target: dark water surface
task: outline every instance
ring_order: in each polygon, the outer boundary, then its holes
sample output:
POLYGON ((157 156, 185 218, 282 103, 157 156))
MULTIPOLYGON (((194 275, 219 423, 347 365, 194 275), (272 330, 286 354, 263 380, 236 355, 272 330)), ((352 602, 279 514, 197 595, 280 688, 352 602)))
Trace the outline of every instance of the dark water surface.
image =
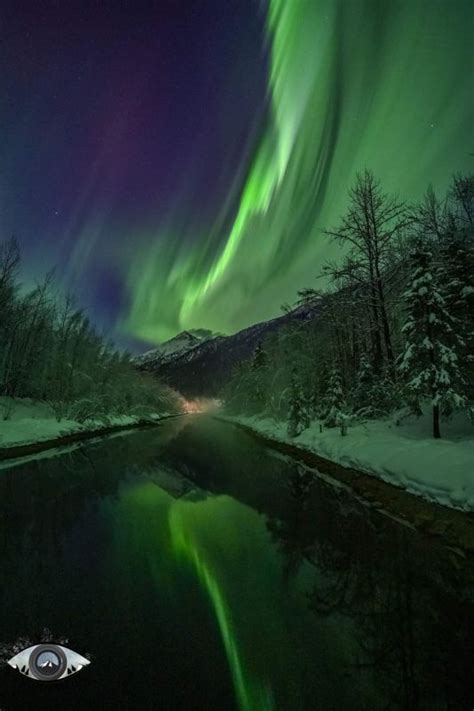
POLYGON ((474 707, 473 642, 473 569, 464 559, 355 501, 347 492, 311 478, 301 466, 265 448, 236 427, 201 416, 169 420, 159 428, 110 438, 58 456, 50 456, 0 469, 0 641, 5 645, 24 635, 37 641, 43 627, 69 639, 68 648, 91 655, 92 664, 68 680, 46 683, 31 681, 3 664, 0 670, 0 708, 5 711, 39 709, 100 709, 215 710, 297 710, 468 709, 474 707))

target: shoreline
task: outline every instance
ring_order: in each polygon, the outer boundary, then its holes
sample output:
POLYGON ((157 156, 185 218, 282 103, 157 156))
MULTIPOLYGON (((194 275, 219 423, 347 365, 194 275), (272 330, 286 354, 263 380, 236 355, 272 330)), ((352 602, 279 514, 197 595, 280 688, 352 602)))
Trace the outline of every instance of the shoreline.
POLYGON ((474 557, 474 514, 433 502, 364 471, 345 466, 303 447, 275 438, 248 425, 226 417, 216 416, 217 419, 237 427, 248 433, 258 441, 302 463, 315 471, 315 475, 334 485, 343 485, 365 504, 396 520, 401 524, 409 526, 424 535, 442 539, 454 553, 463 557, 467 554, 474 557))
POLYGON ((144 418, 134 422, 113 424, 100 427, 95 427, 92 429, 82 429, 55 437, 31 442, 20 443, 10 446, 0 447, 0 462, 36 454, 49 450, 69 445, 123 431, 138 429, 145 429, 160 425, 162 421, 167 419, 181 416, 186 413, 176 413, 174 414, 168 414, 152 419, 144 418))

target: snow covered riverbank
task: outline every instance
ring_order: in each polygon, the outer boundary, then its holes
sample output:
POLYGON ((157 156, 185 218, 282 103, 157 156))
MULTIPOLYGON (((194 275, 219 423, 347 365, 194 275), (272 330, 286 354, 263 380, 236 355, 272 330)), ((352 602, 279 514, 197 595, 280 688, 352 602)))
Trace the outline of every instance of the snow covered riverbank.
POLYGON ((136 415, 124 416, 115 416, 104 419, 89 419, 82 423, 73 420, 63 419, 58 422, 53 411, 48 404, 27 399, 15 400, 13 405, 4 398, 0 398, 0 416, 7 406, 9 410, 9 420, 0 419, 0 459, 5 458, 8 452, 42 443, 53 442, 58 439, 58 445, 64 439, 76 434, 94 435, 114 429, 121 429, 159 421, 172 413, 158 413, 145 416, 136 415))
POLYGON ((287 424, 257 417, 236 417, 224 416, 227 420, 243 424, 268 437, 300 447, 344 466, 374 475, 383 480, 436 503, 469 512, 474 512, 474 428, 467 418, 458 417, 445 425, 446 439, 436 440, 428 437, 429 427, 424 418, 412 418, 399 425, 390 419, 371 421, 349 427, 347 436, 341 436, 339 428, 325 429, 321 433, 319 423, 314 423, 297 437, 292 438, 287 435, 287 424))

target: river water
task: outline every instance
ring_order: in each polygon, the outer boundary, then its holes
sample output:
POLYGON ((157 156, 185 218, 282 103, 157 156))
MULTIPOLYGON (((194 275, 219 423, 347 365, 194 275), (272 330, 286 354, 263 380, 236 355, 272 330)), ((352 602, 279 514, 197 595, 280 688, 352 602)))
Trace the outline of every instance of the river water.
POLYGON ((45 626, 56 639, 68 637, 68 648, 91 656, 92 664, 65 681, 42 683, 27 679, 4 664, 0 669, 0 709, 4 711, 38 709, 153 709, 170 711, 297 710, 470 709, 474 702, 472 658, 474 623, 472 566, 465 559, 356 501, 348 492, 316 478, 297 463, 268 449, 234 426, 199 415, 168 420, 158 428, 114 436, 70 451, 22 462, 0 469, 0 641, 5 648, 23 636, 38 642, 45 626))

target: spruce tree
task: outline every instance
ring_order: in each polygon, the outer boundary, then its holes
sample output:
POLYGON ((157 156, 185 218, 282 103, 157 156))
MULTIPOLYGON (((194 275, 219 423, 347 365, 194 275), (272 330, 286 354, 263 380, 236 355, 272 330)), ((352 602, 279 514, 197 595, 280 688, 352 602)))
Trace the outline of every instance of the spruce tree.
POLYGON ((391 410, 397 405, 396 383, 394 381, 392 370, 390 367, 383 368, 382 371, 376 372, 367 354, 363 353, 360 359, 359 367, 356 374, 355 383, 351 391, 350 397, 353 410, 361 416, 368 417, 378 417, 385 414, 391 410))
POLYGON ((340 374, 336 368, 334 368, 331 373, 331 374, 326 395, 326 413, 324 419, 324 424, 328 427, 334 427, 340 424, 345 417, 345 411, 346 407, 344 395, 342 387, 340 374))
POLYGON ((287 432, 290 437, 294 437, 300 434, 305 427, 304 400, 301 385, 295 371, 293 371, 291 381, 291 386, 289 406, 289 412, 287 432))
POLYGON ((357 411, 372 406, 373 404, 372 392, 374 384, 374 369, 370 362, 367 354, 363 353, 360 358, 359 367, 356 376, 355 384, 352 390, 351 397, 354 409, 357 411))
POLYGON ((464 361, 472 361, 474 352, 474 230, 462 230, 458 229, 446 235, 441 251, 445 299, 448 308, 451 315, 457 322, 457 332, 464 342, 464 346, 461 353, 464 361))
POLYGON ((328 385, 331 373, 329 365, 326 361, 322 361, 319 367, 315 372, 314 377, 314 382, 311 397, 311 402, 312 416, 323 420, 327 410, 327 405, 326 401, 328 389, 328 385))
POLYGON ((434 264, 432 252, 429 247, 419 242, 410 254, 412 278, 408 288, 403 296, 407 316, 402 331, 406 340, 404 351, 399 360, 399 370, 406 380, 409 401, 421 409, 420 400, 425 397, 430 398, 432 409, 433 437, 440 438, 440 413, 448 413, 465 405, 466 401, 463 391, 464 384, 459 365, 459 352, 464 346, 464 342, 457 332, 455 319, 449 312, 446 295, 443 289, 443 270, 434 264))
POLYGON ((251 391, 250 396, 251 400, 254 404, 254 408, 257 412, 261 412, 264 409, 266 400, 266 374, 268 362, 268 357, 266 352, 263 348, 261 342, 256 345, 251 364, 251 391))

